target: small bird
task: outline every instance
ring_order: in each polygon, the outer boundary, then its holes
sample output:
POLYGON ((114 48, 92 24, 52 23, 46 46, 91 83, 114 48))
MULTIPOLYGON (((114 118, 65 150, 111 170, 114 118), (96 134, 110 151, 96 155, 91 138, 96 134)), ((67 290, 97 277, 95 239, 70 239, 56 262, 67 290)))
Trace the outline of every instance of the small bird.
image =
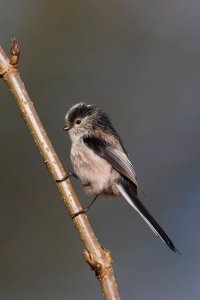
MULTIPOLYGON (((99 195, 122 196, 139 214, 149 226, 155 234, 161 238, 164 243, 174 252, 179 252, 175 247, 172 241, 144 206, 138 196, 138 184, 135 170, 128 157, 128 154, 118 134, 114 128, 108 116, 101 110, 94 105, 90 105, 80 102, 70 108, 65 117, 65 125, 64 130, 68 131, 72 143, 70 159, 76 175, 80 180, 86 192, 94 196, 92 204, 99 195)), ((82 211, 74 215, 76 216, 83 212, 82 211)), ((57 181, 60 182, 67 178, 57 181)))

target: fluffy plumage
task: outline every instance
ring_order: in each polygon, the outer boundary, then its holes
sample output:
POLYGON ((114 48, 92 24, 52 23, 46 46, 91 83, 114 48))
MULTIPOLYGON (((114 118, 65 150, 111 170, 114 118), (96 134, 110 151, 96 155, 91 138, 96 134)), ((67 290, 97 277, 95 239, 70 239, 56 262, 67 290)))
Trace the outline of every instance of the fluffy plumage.
POLYGON ((66 115, 65 120, 65 125, 64 129, 68 131, 72 142, 71 153, 71 160, 76 174, 81 181, 87 192, 95 196, 103 194, 106 195, 123 196, 126 201, 136 210, 157 236, 159 236, 173 252, 178 252, 171 240, 138 198, 138 184, 134 168, 128 157, 127 152, 118 134, 115 130, 108 116, 94 105, 87 105, 82 102, 73 106, 66 115))

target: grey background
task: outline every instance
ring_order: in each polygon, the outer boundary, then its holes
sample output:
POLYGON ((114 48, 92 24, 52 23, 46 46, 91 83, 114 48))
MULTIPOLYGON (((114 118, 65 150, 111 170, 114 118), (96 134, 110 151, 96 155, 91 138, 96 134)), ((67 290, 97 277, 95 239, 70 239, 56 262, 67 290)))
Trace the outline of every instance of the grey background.
MULTIPOLYGON (((5 50, 9 52, 9 38, 16 36, 21 46, 20 72, 45 128, 64 165, 70 168, 69 156, 70 142, 62 130, 65 114, 69 107, 81 100, 98 105, 110 115, 126 146, 134 163, 139 180, 147 196, 141 196, 145 204, 171 237, 182 255, 173 254, 149 229, 133 210, 121 199, 100 199, 87 215, 101 243, 112 251, 115 272, 122 299, 178 300, 199 299, 200 285, 200 234, 199 204, 200 190, 199 184, 200 160, 200 103, 199 99, 200 57, 200 2, 193 0, 160 1, 156 0, 60 1, 0 0, 0 43, 5 50)), ((102 299, 101 291, 94 275, 85 264, 81 255, 83 247, 70 218, 24 124, 12 96, 1 80, 0 87, 0 239, 0 300, 43 299, 102 299)), ((91 200, 84 194, 79 182, 72 181, 84 206, 91 200)))

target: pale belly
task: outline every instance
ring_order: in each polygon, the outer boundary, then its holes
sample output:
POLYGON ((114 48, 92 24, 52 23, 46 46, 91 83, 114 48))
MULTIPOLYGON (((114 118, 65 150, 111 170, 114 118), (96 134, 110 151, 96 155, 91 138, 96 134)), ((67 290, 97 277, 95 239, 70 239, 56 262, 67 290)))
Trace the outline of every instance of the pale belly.
POLYGON ((97 155, 83 143, 73 143, 71 150, 71 160, 74 170, 76 174, 79 178, 85 188, 86 192, 90 193, 94 195, 101 194, 101 193, 108 194, 118 194, 118 191, 115 186, 115 183, 119 176, 118 172, 114 170, 110 164, 104 159, 97 155))

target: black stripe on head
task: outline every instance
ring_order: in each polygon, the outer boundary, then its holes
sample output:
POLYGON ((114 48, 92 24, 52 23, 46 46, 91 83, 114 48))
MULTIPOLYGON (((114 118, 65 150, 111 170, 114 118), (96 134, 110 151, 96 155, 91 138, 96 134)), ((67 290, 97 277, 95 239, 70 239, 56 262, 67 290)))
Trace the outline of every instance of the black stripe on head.
POLYGON ((68 115, 68 119, 70 123, 73 123, 75 119, 79 118, 83 118, 91 115, 97 110, 95 106, 91 105, 86 105, 86 104, 82 102, 72 107, 69 111, 68 115))

